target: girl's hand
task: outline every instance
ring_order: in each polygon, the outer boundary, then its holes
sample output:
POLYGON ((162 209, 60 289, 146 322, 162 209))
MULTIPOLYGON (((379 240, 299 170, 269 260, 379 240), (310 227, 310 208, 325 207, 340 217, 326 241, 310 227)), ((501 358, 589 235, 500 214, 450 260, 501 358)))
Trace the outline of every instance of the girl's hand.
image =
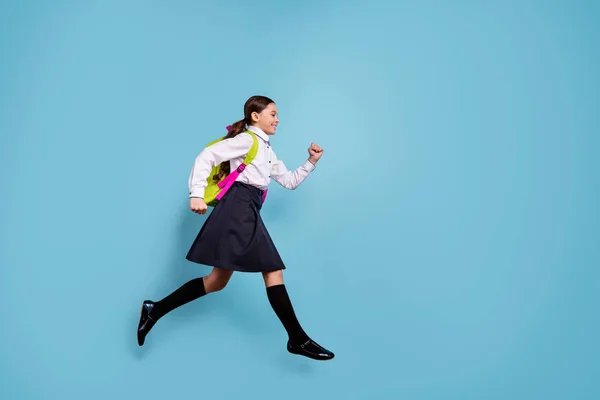
POLYGON ((311 161, 314 165, 320 159, 323 153, 323 149, 315 143, 311 143, 311 145, 308 149, 308 152, 310 156, 309 161, 311 161))
POLYGON ((202 198, 191 198, 190 201, 190 209, 194 212, 198 214, 205 214, 208 208, 206 204, 202 198))

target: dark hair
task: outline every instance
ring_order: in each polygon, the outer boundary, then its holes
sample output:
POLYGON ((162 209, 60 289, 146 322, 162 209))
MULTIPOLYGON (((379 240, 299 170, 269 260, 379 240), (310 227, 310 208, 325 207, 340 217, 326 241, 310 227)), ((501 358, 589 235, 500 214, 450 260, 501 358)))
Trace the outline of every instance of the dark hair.
MULTIPOLYGON (((267 97, 263 96, 251 96, 246 102, 244 106, 244 118, 234 123, 228 127, 229 131, 224 139, 232 138, 245 131, 246 129, 246 125, 250 124, 252 120, 251 115, 254 112, 260 113, 270 104, 274 103, 274 101, 267 97)), ((230 173, 230 164, 228 160, 220 164, 219 172, 213 176, 213 180, 217 182, 230 173)))

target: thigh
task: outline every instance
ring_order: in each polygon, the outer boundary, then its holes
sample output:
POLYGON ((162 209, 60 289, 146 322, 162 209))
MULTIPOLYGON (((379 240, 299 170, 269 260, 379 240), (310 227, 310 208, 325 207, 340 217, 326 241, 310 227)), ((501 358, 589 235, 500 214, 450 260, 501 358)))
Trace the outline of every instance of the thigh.
POLYGON ((268 287, 276 285, 283 284, 283 271, 281 270, 275 270, 277 271, 262 272, 263 278, 265 282, 266 287, 268 287))
POLYGON ((214 281, 218 282, 227 283, 231 277, 234 271, 216 267, 213 267, 212 271, 211 272, 208 276, 208 278, 214 281))

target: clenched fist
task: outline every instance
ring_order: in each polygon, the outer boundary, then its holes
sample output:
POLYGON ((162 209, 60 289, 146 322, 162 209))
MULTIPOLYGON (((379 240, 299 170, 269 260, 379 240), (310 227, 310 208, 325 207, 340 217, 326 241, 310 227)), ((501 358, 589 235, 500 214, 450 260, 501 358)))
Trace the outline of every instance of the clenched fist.
POLYGON ((191 198, 190 201, 190 208, 194 213, 201 214, 205 214, 208 208, 206 204, 202 198, 191 198))
POLYGON ((311 145, 308 149, 308 152, 310 156, 309 160, 314 164, 320 159, 323 153, 323 149, 315 143, 311 143, 311 145))

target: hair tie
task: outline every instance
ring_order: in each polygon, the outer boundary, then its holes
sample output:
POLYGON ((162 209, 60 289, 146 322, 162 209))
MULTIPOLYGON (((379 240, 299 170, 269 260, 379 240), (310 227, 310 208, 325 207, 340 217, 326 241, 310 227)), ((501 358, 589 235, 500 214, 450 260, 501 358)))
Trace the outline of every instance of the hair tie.
MULTIPOLYGON (((244 122, 245 126, 247 124, 246 120, 245 116, 242 120, 239 121, 244 122)), ((229 131, 231 129, 231 125, 227 125, 229 126, 226 126, 226 130, 229 131)))

